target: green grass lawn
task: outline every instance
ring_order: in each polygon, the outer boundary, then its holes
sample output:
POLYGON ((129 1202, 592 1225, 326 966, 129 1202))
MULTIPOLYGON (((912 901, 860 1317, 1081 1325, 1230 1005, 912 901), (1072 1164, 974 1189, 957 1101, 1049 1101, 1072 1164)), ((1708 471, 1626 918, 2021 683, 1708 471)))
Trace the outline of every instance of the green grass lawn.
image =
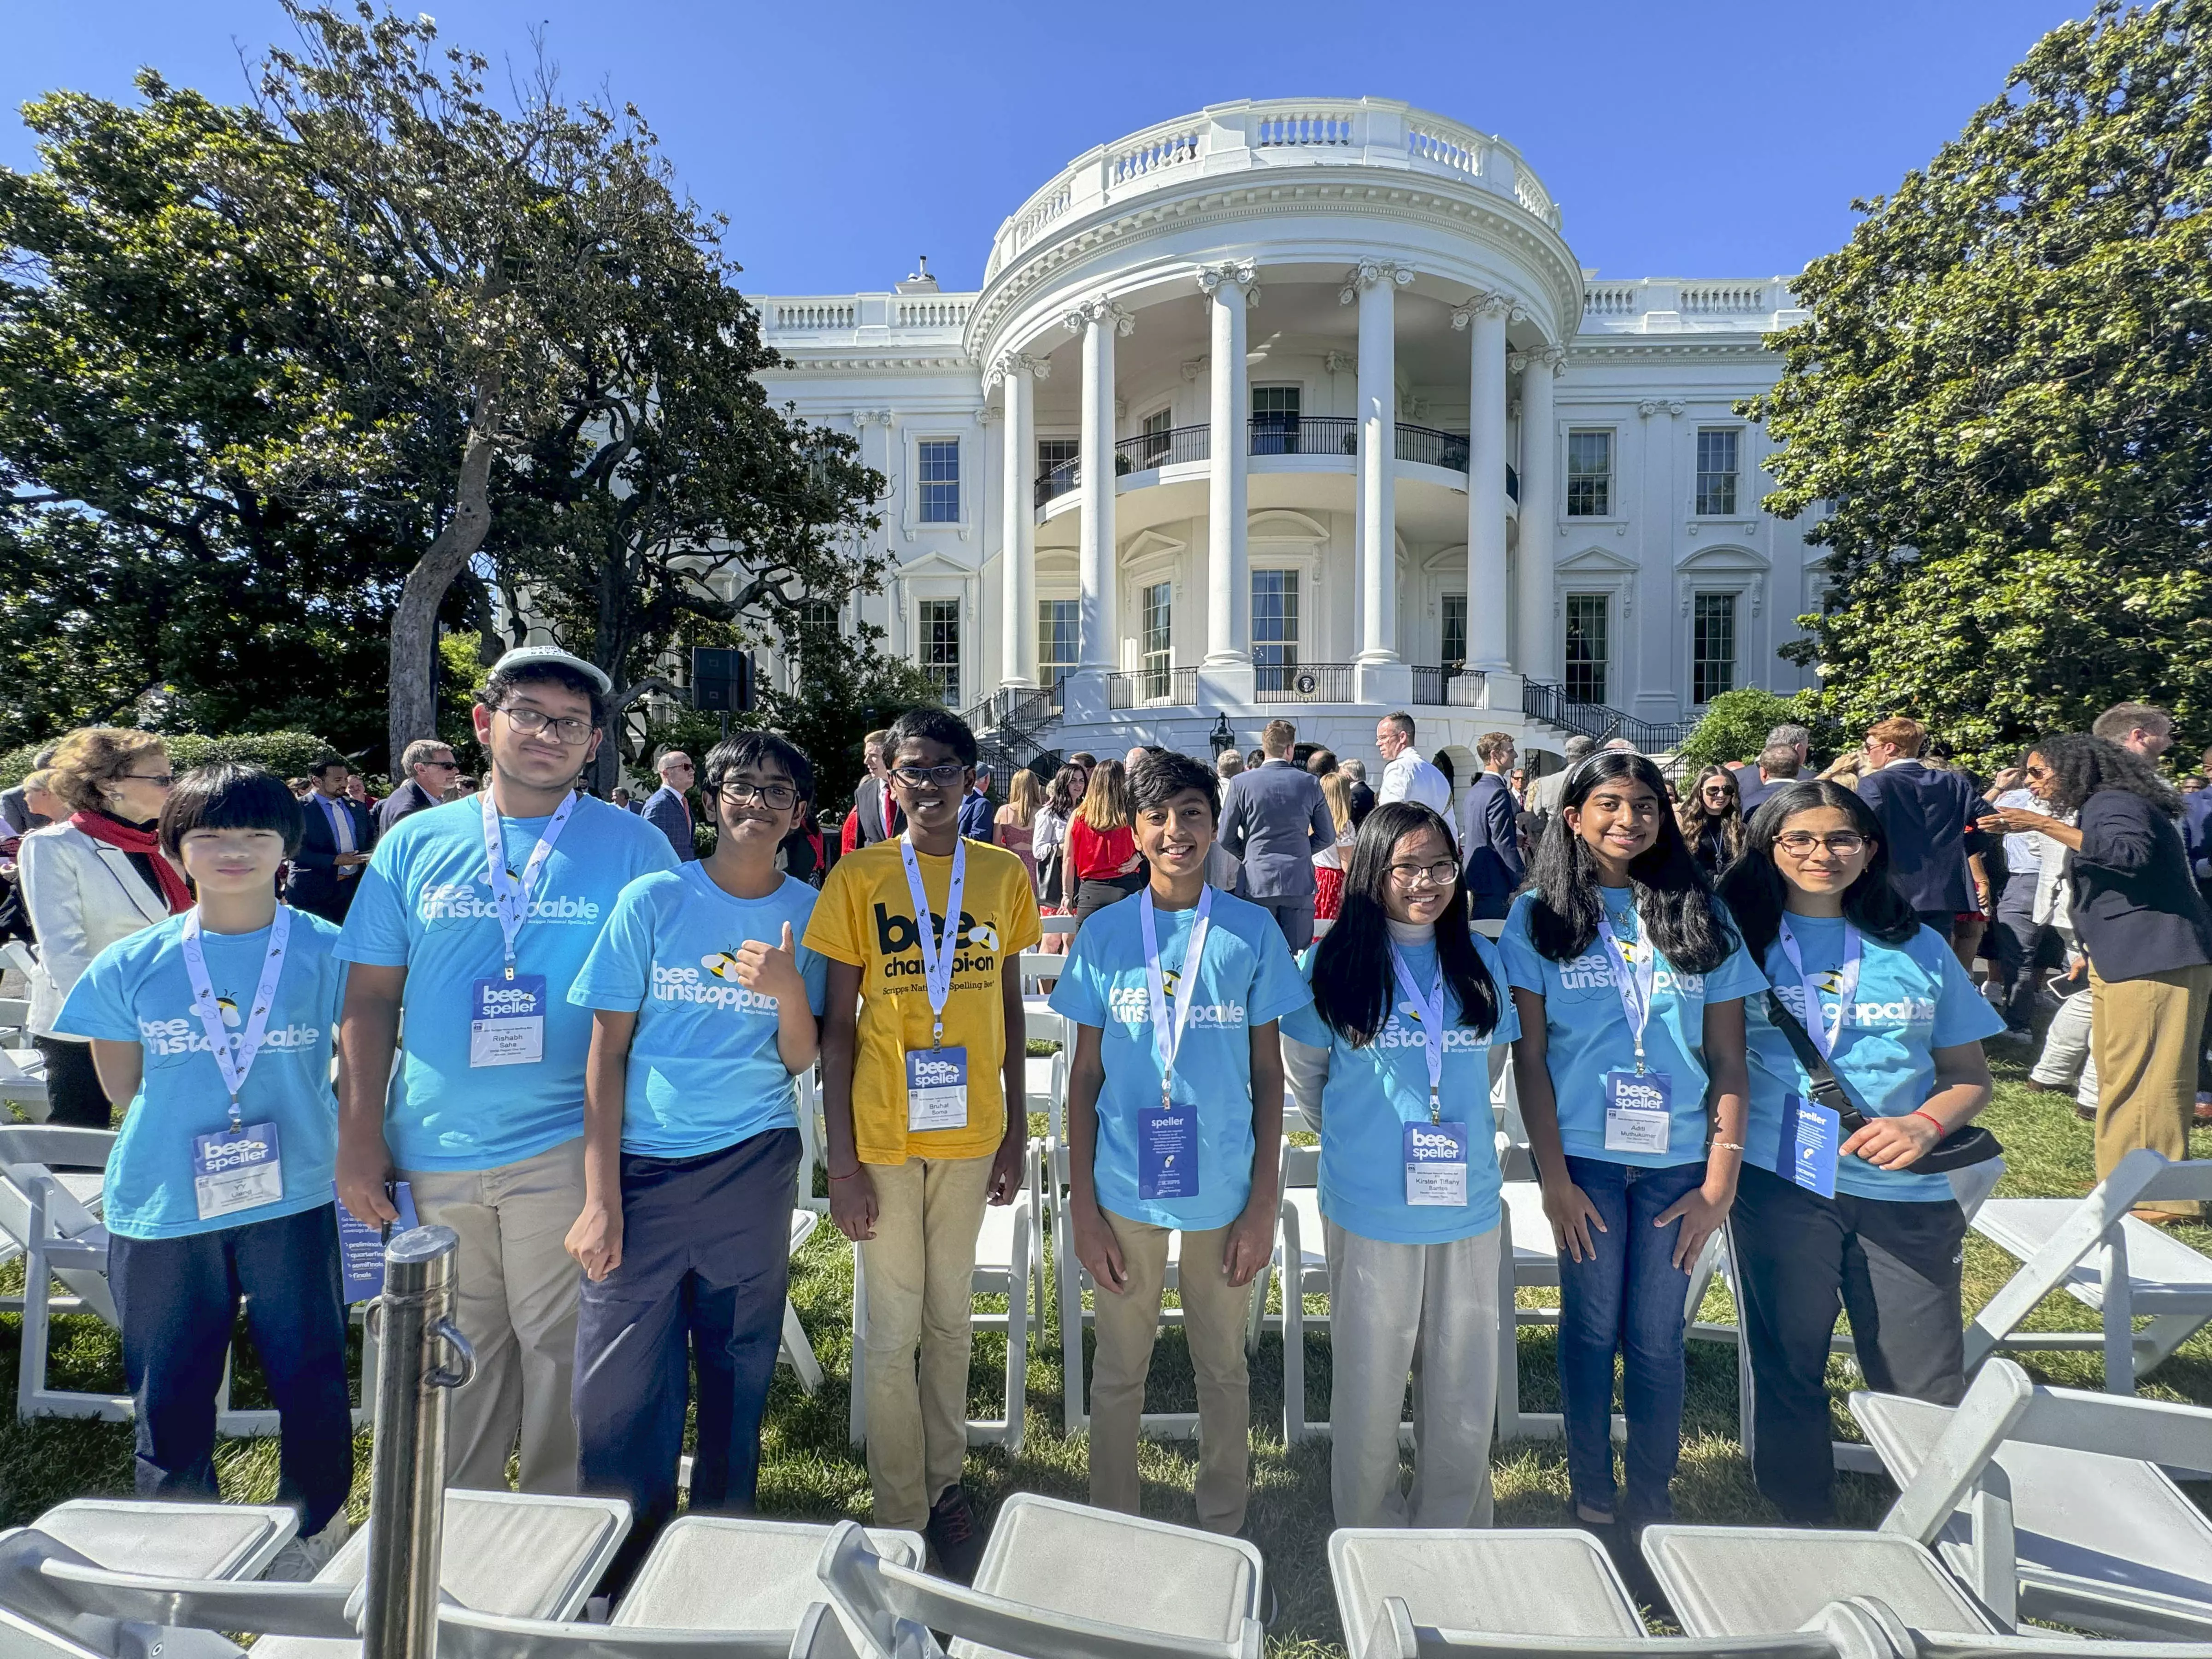
MULTIPOLYGON (((818 1395, 805 1396, 787 1369, 778 1372, 766 1431, 759 1498, 764 1514, 805 1518, 869 1517, 866 1462, 846 1441, 851 1275, 849 1247, 824 1224, 796 1262, 793 1296, 827 1375, 818 1395)), ((1253 1366, 1253 1536, 1266 1553, 1282 1607, 1269 1645, 1273 1656, 1343 1655, 1323 1547, 1331 1528, 1327 1441, 1286 1449, 1281 1441, 1281 1341, 1268 1335, 1253 1366)), ((0 1525, 20 1524, 66 1497, 131 1491, 131 1431, 128 1425, 47 1419, 22 1425, 10 1416, 0 1428, 0 1525)), ((1677 1507, 1684 1521, 1771 1522, 1736 1443, 1735 1349, 1720 1343, 1692 1342, 1677 1507)), ((2001 1086, 1985 1120, 2008 1146, 2007 1195, 2079 1195, 2094 1183, 2089 1129, 2074 1117, 2069 1097, 2027 1092, 2016 1050, 1994 1055, 2001 1086)), ((1031 1343, 1027 1438, 1018 1456, 993 1448, 970 1452, 967 1479, 986 1509, 1019 1489, 1080 1499, 1085 1493, 1085 1439, 1062 1435, 1059 1323, 1049 1297, 1046 1330, 1031 1343)), ((1498 1448, 1494 1463, 1499 1525, 1562 1525, 1566 1494, 1564 1453, 1559 1443, 1523 1443, 1498 1448)), ((114 1334, 88 1317, 58 1322, 55 1373, 72 1386, 121 1390, 120 1363, 114 1334)), ((1194 1445, 1146 1442, 1142 1455, 1147 1514, 1189 1524, 1194 1445)), ((2142 1385, 2148 1395, 2212 1404, 2212 1337, 2200 1332, 2142 1385)), ((225 1442, 217 1458, 226 1498, 265 1501, 276 1486, 276 1442, 225 1442)), ((1167 1329, 1157 1348, 1149 1405, 1152 1410, 1194 1410, 1193 1378, 1180 1332, 1167 1329)), ((1519 1336, 1524 1410, 1557 1410, 1553 1334, 1534 1327, 1519 1336)), ((2038 1380, 2088 1389, 2101 1386, 2101 1358, 2092 1351, 2019 1355, 2038 1380)), ((1005 1339, 984 1334, 976 1340, 970 1411, 978 1418, 997 1416, 1005 1339)), ((1970 1235, 1966 1264, 1968 1306, 1979 1307, 2013 1271, 2009 1259, 1970 1235)), ((1844 1524, 1872 1524, 1886 1509, 1891 1488, 1879 1477, 1842 1475, 1838 1484, 1844 1524)), ((1327 1416, 1330 1358, 1326 1334, 1308 1335, 1309 1416, 1327 1416)), ((2094 1329, 2090 1312, 2063 1296, 2048 1301, 2032 1322, 2040 1329, 2094 1329)), ((0 1385, 12 1397, 20 1340, 20 1318, 0 1315, 0 1385)), ((1856 1372, 1840 1358, 1831 1368, 1838 1437, 1857 1438, 1844 1402, 1856 1372)), ((354 1516, 366 1510, 369 1435, 357 1440, 354 1516)), ((237 1403, 265 1404, 251 1359, 241 1360, 237 1403)), ((1725 1292, 1717 1287, 1705 1310, 1706 1318, 1733 1322, 1725 1292)), ((2181 1236, 2212 1252, 2212 1232, 2191 1228, 2181 1236)))

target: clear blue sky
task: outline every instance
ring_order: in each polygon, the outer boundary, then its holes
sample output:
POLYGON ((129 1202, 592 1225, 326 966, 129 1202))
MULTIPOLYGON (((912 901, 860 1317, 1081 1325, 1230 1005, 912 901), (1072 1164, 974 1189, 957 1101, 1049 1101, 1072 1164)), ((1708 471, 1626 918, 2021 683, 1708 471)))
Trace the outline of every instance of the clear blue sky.
MULTIPOLYGON (((540 24, 572 92, 605 88, 644 109, 692 196, 732 219, 729 246, 755 293, 886 288, 925 253, 948 288, 975 285, 998 222, 1073 155, 1159 119, 1239 96, 1395 96, 1503 136, 1520 148, 1563 205, 1567 238, 1584 264, 1613 276, 1759 276, 1791 271, 1849 236, 1851 198, 1883 191, 1954 135, 2044 29, 2087 9, 2088 0, 1771 0, 1747 6, 1644 0, 1489 0, 1112 5, 713 0, 409 0, 431 10, 446 37, 493 58, 527 58, 529 28, 540 24)), ((64 85, 123 98, 140 64, 222 98, 243 96, 239 48, 255 52, 289 27, 274 0, 11 0, 0 60, 0 164, 29 166, 32 138, 12 113, 29 96, 64 85)))

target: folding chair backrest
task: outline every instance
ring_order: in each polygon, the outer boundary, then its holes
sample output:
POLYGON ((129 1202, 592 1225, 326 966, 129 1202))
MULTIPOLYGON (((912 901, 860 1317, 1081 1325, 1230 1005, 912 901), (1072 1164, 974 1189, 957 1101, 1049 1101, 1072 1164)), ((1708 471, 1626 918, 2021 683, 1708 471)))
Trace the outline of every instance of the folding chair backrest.
MULTIPOLYGON (((562 1620, 578 1613, 629 1530, 629 1509, 623 1500, 449 1489, 446 1495, 441 1573, 441 1590, 465 1607, 498 1616, 562 1620)), ((317 1575, 315 1582, 356 1584, 365 1578, 369 1533, 358 1530, 317 1575)))
MULTIPOLYGON (((823 1593, 816 1568, 832 1530, 829 1525, 740 1516, 684 1515, 665 1526, 635 1571, 610 1622, 615 1626, 780 1632, 787 1643, 811 1605, 821 1602, 823 1593)), ((909 1533, 876 1529, 869 1534, 872 1547, 886 1559, 902 1565, 921 1567, 925 1551, 919 1535, 909 1533)))
POLYGON ((105 1169, 117 1138, 113 1131, 44 1124, 9 1124, 0 1127, 0 1168, 49 1169, 58 1164, 105 1169))
POLYGON ((487 1614, 448 1604, 439 1609, 436 1650, 442 1659, 787 1659, 792 1645, 792 1632, 627 1627, 580 1622, 558 1622, 487 1614))
POLYGON ((1617 1570, 1601 1544, 1587 1532, 1564 1528, 1431 1530, 1341 1528, 1329 1536, 1328 1556, 1340 1621, 1355 1650, 1385 1602, 1396 1599, 1422 1626, 1483 1630, 1498 1638, 1537 1637, 1628 1642, 1644 1639, 1644 1625, 1617 1570))
POLYGON ((1314 1188, 1318 1186, 1319 1147, 1298 1146, 1285 1139, 1283 1144, 1279 1164, 1280 1179, 1279 1191, 1287 1191, 1294 1188, 1314 1188))
POLYGON ((296 1531, 299 1512, 289 1506, 80 1498, 52 1507, 31 1523, 36 1529, 94 1564, 172 1577, 216 1579, 256 1577, 296 1531))
MULTIPOLYGON (((351 1638, 356 1633, 341 1588, 227 1579, 190 1579, 112 1571, 34 1528, 0 1534, 0 1606, 61 1641, 108 1656, 159 1651, 167 1659, 234 1659, 240 1650, 218 1631, 295 1630, 324 1638, 351 1638)), ((9 1651, 10 1630, 0 1629, 0 1651, 9 1651)))
POLYGON ((1046 936, 1060 935, 1073 935, 1076 930, 1078 918, 1071 915, 1047 915, 1040 918, 1040 932, 1046 936))
POLYGON ((2169 1162, 2143 1186, 2135 1201, 2139 1204, 2158 1201, 2212 1200, 2212 1159, 2169 1162))
POLYGON ((1546 1637, 1458 1630, 1413 1623, 1402 1599, 1387 1598, 1363 1649, 1355 1649, 1353 1659, 1534 1659, 1557 1655, 1562 1659, 1914 1659, 1911 1636, 1875 1609, 1840 1603, 1826 1609, 1813 1628, 1783 1634, 1740 1638, 1650 1638, 1639 1632, 1613 1637, 1546 1637))
POLYGON ((872 1548, 858 1523, 840 1522, 822 1555, 818 1572, 832 1599, 861 1635, 871 1659, 897 1659, 898 1650, 915 1640, 904 1625, 936 1632, 1030 1659, 1262 1659, 1262 1632, 1257 1620, 1244 1620, 1239 1640, 1225 1642, 1147 1632, 1019 1604, 888 1563, 872 1548))
POLYGON ((40 971, 38 958, 32 947, 22 940, 11 940, 0 945, 0 959, 4 959, 6 964, 29 977, 40 971))

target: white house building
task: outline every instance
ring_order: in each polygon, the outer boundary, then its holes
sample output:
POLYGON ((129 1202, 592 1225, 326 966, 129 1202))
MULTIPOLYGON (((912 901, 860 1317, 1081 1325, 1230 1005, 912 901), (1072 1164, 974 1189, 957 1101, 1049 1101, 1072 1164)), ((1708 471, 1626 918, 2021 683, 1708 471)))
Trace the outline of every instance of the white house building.
POLYGON ((787 361, 767 381, 807 420, 852 430, 890 486, 880 511, 896 575, 856 608, 942 684, 948 702, 1018 747, 1110 751, 1149 740, 1201 752, 1223 721, 1240 748, 1279 713, 1317 742, 1364 753, 1378 713, 1410 708, 1425 751, 1448 750, 1469 776, 1473 737, 1498 728, 1552 750, 1568 730, 1614 731, 1663 749, 1714 694, 1744 684, 1795 690, 1806 675, 1775 655, 1819 596, 1804 528, 1761 514, 1763 431, 1732 411, 1778 375, 1763 335, 1801 319, 1785 279, 1601 281, 1577 263, 1550 193, 1510 143, 1398 101, 1240 100, 1158 125, 1076 158, 1003 222, 978 292, 945 293, 925 273, 888 291, 758 299, 766 337, 787 361))

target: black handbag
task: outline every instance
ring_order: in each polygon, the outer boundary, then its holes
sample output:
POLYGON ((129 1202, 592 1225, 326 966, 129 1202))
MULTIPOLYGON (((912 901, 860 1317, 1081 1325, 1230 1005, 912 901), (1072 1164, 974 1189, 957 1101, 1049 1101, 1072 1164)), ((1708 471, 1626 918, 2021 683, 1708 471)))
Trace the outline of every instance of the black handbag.
MULTIPOLYGON (((1814 1101, 1837 1114, 1845 1139, 1869 1121, 1804 1029, 1771 988, 1764 993, 1769 1021, 1785 1036, 1810 1079, 1810 1093, 1814 1101)), ((1900 1173, 1946 1174, 2002 1156, 2002 1146, 1989 1129, 1972 1124, 1949 1133, 1900 1173)))

